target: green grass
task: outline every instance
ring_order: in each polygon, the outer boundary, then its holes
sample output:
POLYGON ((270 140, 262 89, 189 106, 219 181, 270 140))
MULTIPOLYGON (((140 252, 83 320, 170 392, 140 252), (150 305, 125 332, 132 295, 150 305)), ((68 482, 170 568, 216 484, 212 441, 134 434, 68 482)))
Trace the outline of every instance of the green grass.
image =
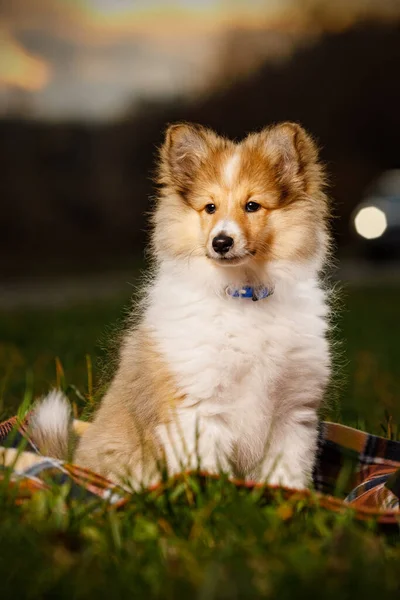
MULTIPOLYGON (((400 587, 400 547, 397 534, 385 535, 372 523, 359 524, 350 513, 334 515, 303 502, 290 502, 278 497, 268 505, 257 493, 238 490, 227 481, 211 481, 204 486, 194 477, 169 486, 162 495, 144 493, 135 495, 127 508, 119 512, 84 506, 69 498, 64 487, 51 493, 40 493, 24 507, 15 507, 6 489, 0 490, 0 586, 2 598, 199 598, 325 598, 394 598, 400 587)), ((123 297, 94 305, 47 311, 16 311, 0 315, 0 373, 1 411, 4 417, 13 414, 24 397, 37 396, 62 380, 78 410, 101 394, 101 380, 106 380, 113 353, 108 351, 109 341, 121 327, 129 298, 123 297)), ((400 421, 400 404, 398 400, 400 350, 396 333, 400 290, 390 287, 383 289, 365 288, 344 290, 344 309, 337 321, 336 340, 341 340, 329 414, 330 418, 382 434, 388 419, 392 419, 390 436, 399 436, 393 424, 400 421)))

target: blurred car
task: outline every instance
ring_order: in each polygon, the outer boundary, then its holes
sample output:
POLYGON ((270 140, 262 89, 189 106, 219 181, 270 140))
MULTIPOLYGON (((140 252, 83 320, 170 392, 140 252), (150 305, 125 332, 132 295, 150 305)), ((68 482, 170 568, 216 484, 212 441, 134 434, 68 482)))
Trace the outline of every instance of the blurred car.
POLYGON ((361 248, 367 257, 375 259, 400 258, 400 169, 393 169, 385 172, 369 187, 363 200, 356 208, 352 216, 351 223, 358 237, 361 248))

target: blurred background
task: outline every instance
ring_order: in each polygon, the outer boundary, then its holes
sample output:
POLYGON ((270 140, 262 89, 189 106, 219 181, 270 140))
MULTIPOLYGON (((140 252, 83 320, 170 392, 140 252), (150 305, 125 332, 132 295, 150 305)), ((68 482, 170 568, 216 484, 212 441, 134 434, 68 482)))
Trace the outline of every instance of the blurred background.
POLYGON ((151 206, 153 161, 167 123, 178 120, 197 121, 235 139, 275 121, 297 120, 316 137, 328 170, 334 212, 333 227, 338 267, 332 276, 342 283, 342 309, 337 316, 337 372, 334 395, 341 407, 331 413, 352 423, 381 430, 398 417, 398 310, 400 295, 400 1, 396 0, 43 0, 0 0, 0 367, 1 397, 5 406, 16 405, 28 388, 35 395, 69 373, 73 384, 86 388, 82 396, 92 394, 87 357, 103 357, 102 345, 98 342, 107 323, 114 323, 132 293, 146 241, 146 214, 151 206))

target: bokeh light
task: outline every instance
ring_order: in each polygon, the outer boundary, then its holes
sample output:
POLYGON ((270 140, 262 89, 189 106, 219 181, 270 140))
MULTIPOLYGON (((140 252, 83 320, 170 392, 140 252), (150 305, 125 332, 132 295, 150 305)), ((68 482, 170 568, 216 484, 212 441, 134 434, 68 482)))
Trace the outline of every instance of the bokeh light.
POLYGON ((381 237, 387 228, 387 219, 385 213, 380 209, 374 206, 361 208, 357 214, 354 222, 357 233, 366 239, 376 239, 381 237))

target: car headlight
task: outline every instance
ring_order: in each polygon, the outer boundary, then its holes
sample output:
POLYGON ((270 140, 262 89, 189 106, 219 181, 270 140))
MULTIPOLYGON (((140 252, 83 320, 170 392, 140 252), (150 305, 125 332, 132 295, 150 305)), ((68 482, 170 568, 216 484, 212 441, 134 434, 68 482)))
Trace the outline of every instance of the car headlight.
POLYGON ((354 219, 354 225, 358 234, 362 237, 369 240, 381 237, 387 228, 387 219, 385 213, 381 209, 374 206, 369 206, 360 209, 357 213, 354 219))

